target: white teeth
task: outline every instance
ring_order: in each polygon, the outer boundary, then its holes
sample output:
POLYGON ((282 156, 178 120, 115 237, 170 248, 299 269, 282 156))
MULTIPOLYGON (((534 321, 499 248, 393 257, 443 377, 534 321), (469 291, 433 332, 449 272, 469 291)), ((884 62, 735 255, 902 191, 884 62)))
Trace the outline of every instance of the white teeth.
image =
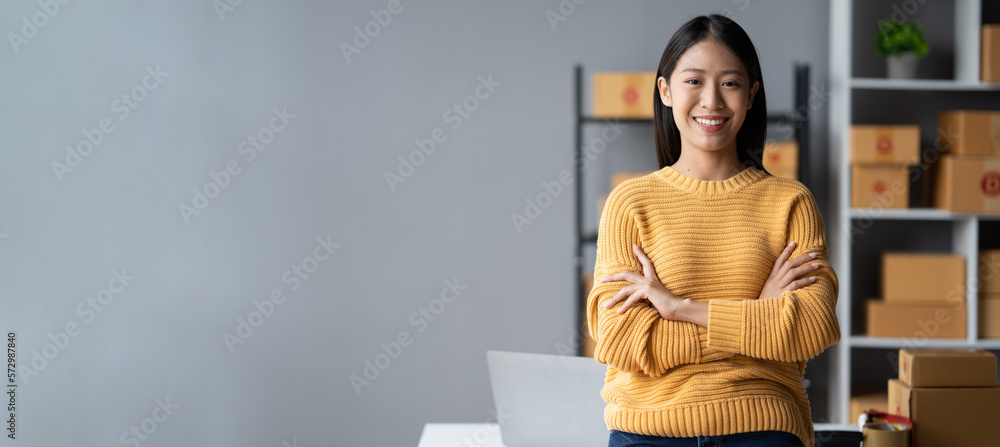
POLYGON ((723 123, 724 122, 728 119, 712 120, 705 120, 698 118, 694 118, 696 121, 703 125, 708 126, 716 126, 723 123))

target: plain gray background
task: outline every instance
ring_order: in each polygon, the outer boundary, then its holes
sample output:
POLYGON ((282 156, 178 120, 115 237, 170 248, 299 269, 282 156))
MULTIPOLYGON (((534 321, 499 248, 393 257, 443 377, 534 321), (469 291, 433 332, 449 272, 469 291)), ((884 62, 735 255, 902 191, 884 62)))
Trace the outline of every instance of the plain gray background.
MULTIPOLYGON (((4 160, 0 165, 0 330, 16 332, 18 361, 35 372, 18 389, 18 442, 22 445, 131 445, 130 426, 151 432, 141 445, 415 445, 426 422, 485 422, 494 419, 484 351, 491 349, 555 354, 578 339, 573 297, 573 197, 568 186, 529 224, 517 231, 510 218, 573 165, 573 64, 582 63, 586 70, 655 70, 668 39, 683 22, 697 15, 724 10, 744 27, 759 49, 770 111, 792 107, 792 66, 796 60, 812 64, 812 87, 826 92, 829 2, 784 0, 583 2, 552 27, 545 12, 559 12, 560 1, 402 1, 402 9, 348 62, 342 50, 388 1, 343 2, 246 0, 220 16, 210 0, 165 2, 71 1, 50 17, 36 1, 20 0, 0 4, 0 28, 8 38, 0 53, 0 113, 4 160), (446 140, 392 190, 384 177, 439 127, 446 140), (52 167, 104 120, 115 128, 60 181, 52 167), (359 395, 350 381, 405 331, 410 341, 359 395), (198 214, 186 220, 179 209, 232 161, 239 169, 198 214), (225 341, 277 288, 285 299, 231 352, 225 341), (274 108, 296 116, 250 161, 240 144, 268 127, 274 108), (454 128, 445 111, 474 94, 482 76, 501 84, 454 128), (339 244, 326 261, 310 263, 318 237, 339 244), (38 13, 46 20, 26 43, 10 43, 38 13), (287 271, 302 263, 315 269, 295 291, 287 271), (466 287, 454 300, 435 302, 448 280, 466 287), (125 116, 117 99, 129 93, 144 98, 125 116), (143 76, 157 68, 166 74, 153 89, 143 76), (416 312, 430 306, 441 312, 432 321, 416 312), (134 277, 124 287, 114 280, 115 272, 134 277), (156 400, 176 406, 165 418, 156 400), (88 305, 99 294, 107 305, 88 305), (68 323, 78 334, 62 336, 68 323)), ((596 195, 608 192, 612 172, 657 169, 650 126, 636 124, 625 130, 584 174, 586 228, 596 229, 596 195)), ((826 106, 812 114, 813 195, 825 207, 826 106)), ((600 135, 596 125, 584 137, 600 135)))

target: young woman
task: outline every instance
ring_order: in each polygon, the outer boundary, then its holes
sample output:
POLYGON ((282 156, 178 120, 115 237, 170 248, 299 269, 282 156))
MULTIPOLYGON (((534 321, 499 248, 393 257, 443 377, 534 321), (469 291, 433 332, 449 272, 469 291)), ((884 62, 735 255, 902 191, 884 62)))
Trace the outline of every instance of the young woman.
POLYGON ((839 281, 829 263, 824 224, 811 192, 798 181, 770 176, 760 165, 766 130, 765 92, 756 50, 743 28, 724 16, 712 15, 691 19, 674 34, 662 55, 654 91, 656 144, 660 170, 622 183, 609 194, 599 225, 594 285, 587 302, 588 330, 596 342, 594 358, 609 367, 601 394, 607 403, 604 420, 611 431, 610 446, 812 446, 814 442, 809 402, 802 381, 806 362, 840 339, 835 310, 839 281))

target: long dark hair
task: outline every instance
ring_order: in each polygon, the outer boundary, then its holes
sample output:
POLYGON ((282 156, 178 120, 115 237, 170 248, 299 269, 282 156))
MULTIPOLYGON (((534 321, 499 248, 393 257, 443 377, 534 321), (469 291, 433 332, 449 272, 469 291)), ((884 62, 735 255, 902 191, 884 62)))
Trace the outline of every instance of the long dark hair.
MULTIPOLYGON (((754 46, 746 32, 732 20, 722 15, 713 14, 694 18, 683 24, 674 34, 664 50, 656 75, 656 79, 662 76, 668 81, 679 59, 688 48, 707 39, 714 39, 727 47, 741 59, 747 71, 750 89, 758 81, 759 86, 745 120, 737 134, 736 141, 738 158, 744 167, 753 166, 763 170, 762 157, 767 128, 766 95, 757 53, 754 46)), ((655 84, 653 91, 655 143, 660 168, 674 164, 679 158, 681 151, 680 134, 673 117, 672 108, 665 105, 661 101, 658 88, 655 84)))

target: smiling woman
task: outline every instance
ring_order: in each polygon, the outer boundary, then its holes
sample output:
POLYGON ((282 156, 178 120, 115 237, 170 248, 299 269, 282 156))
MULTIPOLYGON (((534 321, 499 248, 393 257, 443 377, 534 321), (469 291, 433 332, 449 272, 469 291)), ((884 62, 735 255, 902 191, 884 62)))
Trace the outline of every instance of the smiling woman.
POLYGON ((802 381, 806 362, 839 340, 839 326, 835 312, 839 281, 828 260, 824 223, 810 191, 798 181, 771 176, 761 167, 761 156, 767 127, 764 86, 755 48, 742 28, 725 16, 713 15, 691 19, 674 34, 663 53, 653 92, 658 171, 621 182, 608 196, 599 226, 594 286, 588 297, 587 318, 596 361, 608 365, 602 396, 607 403, 605 418, 612 446, 690 446, 720 443, 732 446, 813 446, 814 440, 809 401, 802 381))

